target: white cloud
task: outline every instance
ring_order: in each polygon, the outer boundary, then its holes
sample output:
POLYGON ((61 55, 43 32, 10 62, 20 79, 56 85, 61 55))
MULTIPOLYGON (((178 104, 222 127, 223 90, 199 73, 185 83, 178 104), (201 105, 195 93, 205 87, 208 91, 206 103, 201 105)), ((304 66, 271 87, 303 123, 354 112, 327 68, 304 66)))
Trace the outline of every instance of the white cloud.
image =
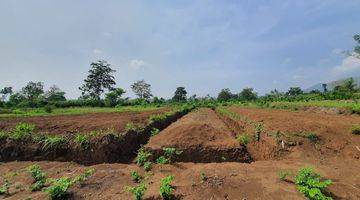
POLYGON ((332 53, 335 54, 342 54, 343 52, 343 50, 338 48, 336 48, 332 50, 332 53))
POLYGON ((99 49, 93 49, 93 54, 100 55, 98 54, 103 54, 103 51, 99 49))
POLYGON ((138 70, 144 67, 146 64, 143 60, 135 59, 134 59, 130 61, 130 64, 129 64, 132 69, 137 70, 138 70))
POLYGON ((356 57, 352 56, 349 56, 342 60, 342 62, 341 65, 339 65, 333 68, 333 73, 337 74, 337 75, 351 72, 360 71, 360 59, 356 57))

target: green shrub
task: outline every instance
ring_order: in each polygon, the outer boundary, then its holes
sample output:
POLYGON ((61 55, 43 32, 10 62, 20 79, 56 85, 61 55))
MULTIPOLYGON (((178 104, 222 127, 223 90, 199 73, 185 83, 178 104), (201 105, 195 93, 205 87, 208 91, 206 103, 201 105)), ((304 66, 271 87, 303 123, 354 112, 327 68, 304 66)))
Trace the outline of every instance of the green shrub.
POLYGON ((152 168, 152 163, 148 161, 146 162, 145 162, 143 166, 144 166, 145 171, 150 171, 152 168))
POLYGON ((201 171, 200 176, 200 177, 202 181, 206 181, 207 179, 207 177, 204 171, 201 171))
POLYGON ((141 124, 135 124, 131 122, 130 122, 126 124, 125 128, 125 132, 133 131, 136 132, 140 132, 144 130, 144 126, 141 124))
POLYGON ((132 171, 131 174, 132 180, 136 182, 136 183, 140 183, 143 178, 138 172, 134 171, 132 171))
POLYGON ((157 163, 160 164, 169 164, 173 162, 176 157, 176 156, 181 155, 182 151, 178 150, 175 148, 169 147, 165 147, 164 149, 163 147, 164 154, 165 155, 161 156, 157 159, 157 163))
POLYGON ((74 183, 70 178, 66 177, 62 177, 60 178, 51 180, 51 185, 47 188, 44 191, 50 194, 50 198, 53 200, 62 200, 67 199, 68 194, 68 190, 74 183))
POLYGON ((17 124, 10 137, 13 139, 18 140, 22 140, 28 138, 26 137, 30 137, 33 132, 34 128, 35 130, 35 125, 31 124, 24 123, 20 123, 18 124, 17 124))
POLYGON ((247 145, 250 141, 250 136, 248 134, 244 134, 242 135, 238 135, 236 138, 239 143, 244 146, 248 146, 247 145))
POLYGON ((5 178, 3 184, 0 188, 0 195, 5 194, 9 194, 9 181, 6 179, 5 178))
POLYGON ((153 136, 157 135, 160 131, 159 129, 155 128, 154 127, 151 131, 151 136, 153 136))
POLYGON ((351 131, 352 133, 352 134, 356 135, 360 135, 360 125, 357 125, 353 126, 351 131))
POLYGON ((284 181, 288 175, 292 174, 291 173, 287 171, 279 171, 279 175, 278 173, 279 177, 279 179, 282 181, 284 181))
POLYGON ((161 180, 160 191, 160 196, 166 200, 173 199, 174 197, 173 193, 175 189, 170 183, 174 180, 174 176, 171 176, 171 175, 161 180))
POLYGON ((95 169, 91 168, 92 169, 87 169, 83 174, 76 176, 73 180, 73 182, 77 182, 81 184, 79 185, 83 185, 84 183, 88 178, 89 177, 95 173, 95 169))
POLYGON ((55 107, 51 105, 47 105, 43 107, 45 108, 44 109, 46 113, 52 113, 54 108, 55 108, 55 107))
POLYGON ((316 143, 319 139, 319 137, 314 133, 310 133, 306 136, 311 142, 316 143))
POLYGON ((309 200, 330 200, 333 198, 329 197, 328 197, 324 194, 323 193, 326 187, 330 185, 333 182, 330 180, 321 181, 321 177, 320 175, 313 172, 313 169, 309 167, 305 167, 300 170, 298 174, 295 178, 295 183, 299 192, 303 193, 309 200))
POLYGON ((152 154, 144 149, 144 147, 141 147, 138 151, 138 153, 136 159, 137 165, 142 166, 147 162, 148 162, 149 159, 152 154))
POLYGON ((75 141, 81 148, 83 150, 89 149, 90 145, 89 137, 85 135, 79 134, 78 133, 75 137, 75 141))
POLYGON ((126 189, 134 195, 134 199, 137 200, 142 200, 145 193, 147 189, 147 188, 145 183, 140 183, 138 186, 134 187, 126 187, 128 188, 126 189))
POLYGON ((44 186, 46 182, 46 173, 43 173, 41 170, 40 166, 37 164, 33 164, 35 165, 32 165, 27 168, 28 170, 32 176, 34 180, 34 182, 30 187, 31 191, 37 191, 41 190, 44 186))
POLYGON ((256 141, 260 141, 260 136, 264 128, 263 125, 263 123, 256 123, 255 126, 255 137, 256 141))
POLYGON ((165 113, 163 114, 161 114, 151 115, 149 118, 150 123, 159 122, 165 121, 169 115, 170 114, 165 113))
POLYGON ((43 141, 43 150, 55 149, 62 145, 67 143, 67 141, 64 137, 60 136, 46 136, 44 140, 43 141))

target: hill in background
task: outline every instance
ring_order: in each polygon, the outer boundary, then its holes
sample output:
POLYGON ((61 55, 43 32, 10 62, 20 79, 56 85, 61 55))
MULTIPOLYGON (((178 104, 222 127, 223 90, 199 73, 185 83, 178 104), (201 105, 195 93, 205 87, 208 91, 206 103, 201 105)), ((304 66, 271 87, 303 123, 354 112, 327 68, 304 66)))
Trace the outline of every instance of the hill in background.
MULTIPOLYGON (((350 76, 349 78, 338 80, 326 83, 327 85, 327 89, 329 90, 333 90, 336 86, 341 85, 347 80, 351 78, 350 76)), ((324 83, 319 83, 315 85, 308 88, 303 91, 308 92, 309 92, 313 90, 318 90, 322 92, 323 92, 323 89, 322 84, 324 83)), ((351 77, 353 78, 355 83, 357 86, 358 88, 360 85, 360 77, 351 77)))

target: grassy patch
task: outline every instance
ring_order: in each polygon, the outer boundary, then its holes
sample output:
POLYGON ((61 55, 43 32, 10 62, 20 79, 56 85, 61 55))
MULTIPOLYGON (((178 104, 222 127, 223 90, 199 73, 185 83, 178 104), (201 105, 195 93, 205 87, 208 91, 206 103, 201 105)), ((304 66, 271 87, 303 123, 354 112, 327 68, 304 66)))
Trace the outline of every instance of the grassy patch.
POLYGON ((238 135, 236 138, 237 141, 242 145, 246 147, 247 145, 250 141, 250 136, 247 134, 241 134, 243 135, 238 135))
POLYGON ((355 135, 360 135, 360 125, 354 125, 351 130, 351 133, 355 135))
POLYGON ((176 156, 181 155, 182 151, 178 150, 175 148, 170 147, 166 147, 164 148, 163 149, 164 155, 159 157, 160 158, 157 158, 156 162, 159 164, 171 164, 173 162, 176 157, 176 156))
POLYGON ((16 125, 14 130, 11 132, 10 137, 11 139, 18 140, 23 140, 29 137, 31 137, 31 133, 32 135, 34 128, 35 130, 35 125, 26 123, 20 123, 16 125))
POLYGON ((75 137, 74 141, 79 145, 82 150, 86 150, 90 148, 90 141, 88 136, 87 135, 77 134, 75 137))
POLYGON ((55 149, 61 146, 62 145, 66 144, 67 142, 66 138, 65 138, 61 136, 46 136, 44 140, 43 141, 43 150, 55 149))

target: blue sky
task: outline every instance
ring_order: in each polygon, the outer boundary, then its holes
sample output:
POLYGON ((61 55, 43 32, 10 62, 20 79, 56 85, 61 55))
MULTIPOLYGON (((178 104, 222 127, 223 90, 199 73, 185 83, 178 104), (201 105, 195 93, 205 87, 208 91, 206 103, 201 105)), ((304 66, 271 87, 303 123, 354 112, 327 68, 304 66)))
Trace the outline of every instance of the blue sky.
POLYGON ((229 88, 234 92, 238 92, 245 87, 252 87, 261 94, 275 88, 285 90, 291 86, 298 86, 306 88, 315 84, 349 76, 360 76, 360 61, 353 58, 346 58, 341 52, 345 50, 351 50, 355 44, 351 36, 360 32, 360 0, 345 0, 271 1, 267 0, 185 1, 159 1, 109 0, 105 1, 65 0, 60 1, 42 0, 1 0, 0 7, 0 86, 13 86, 17 91, 29 81, 43 81, 47 88, 54 83, 67 92, 67 97, 76 98, 81 94, 78 88, 86 76, 90 62, 105 58, 117 71, 115 75, 118 87, 126 88, 128 96, 133 96, 130 86, 134 81, 144 79, 151 84, 155 96, 171 97, 177 86, 185 86, 189 94, 215 95, 223 88, 229 88))

